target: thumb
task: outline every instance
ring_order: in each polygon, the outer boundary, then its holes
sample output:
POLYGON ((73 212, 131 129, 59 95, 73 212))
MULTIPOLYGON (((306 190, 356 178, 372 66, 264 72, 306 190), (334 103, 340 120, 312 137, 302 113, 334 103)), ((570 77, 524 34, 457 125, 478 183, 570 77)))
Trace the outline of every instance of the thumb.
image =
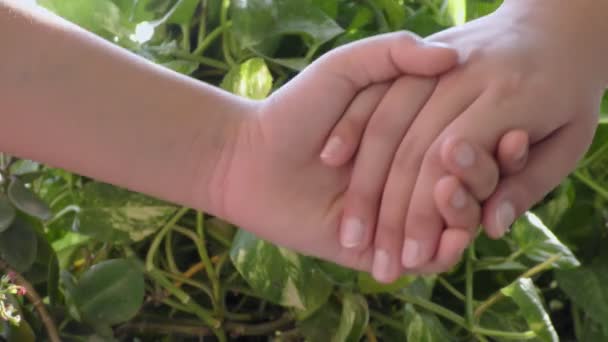
POLYGON ((272 111, 278 115, 270 120, 277 129, 284 129, 295 126, 302 132, 313 132, 324 140, 357 93, 372 84, 391 80, 405 74, 424 76, 434 76, 447 71, 458 63, 457 51, 441 44, 425 42, 413 34, 405 31, 401 31, 376 36, 345 45, 327 53, 306 68, 301 73, 285 86, 279 89, 272 97, 270 103, 279 107, 272 111), (304 115, 293 108, 304 108, 308 110, 308 115, 304 115))
POLYGON ((483 210, 483 226, 489 236, 493 238, 499 238, 503 236, 515 219, 539 201, 565 178, 575 168, 577 163, 589 145, 593 134, 594 125, 587 125, 581 120, 562 127, 547 138, 538 143, 531 148, 528 162, 522 171, 503 179, 499 184, 495 193, 485 202, 483 210))

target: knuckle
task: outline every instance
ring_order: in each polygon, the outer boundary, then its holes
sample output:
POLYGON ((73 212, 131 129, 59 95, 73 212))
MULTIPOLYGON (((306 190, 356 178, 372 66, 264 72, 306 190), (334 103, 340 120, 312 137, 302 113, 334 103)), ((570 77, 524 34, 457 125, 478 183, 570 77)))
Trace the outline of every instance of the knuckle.
POLYGON ((414 135, 408 134, 402 141, 401 146, 396 153, 392 166, 393 172, 402 175, 414 174, 418 172, 419 166, 423 163, 425 156, 425 152, 417 142, 421 140, 414 135))
POLYGON ((336 134, 348 142, 353 142, 357 140, 365 126, 365 122, 359 118, 355 114, 350 116, 346 116, 342 118, 336 130, 336 134))

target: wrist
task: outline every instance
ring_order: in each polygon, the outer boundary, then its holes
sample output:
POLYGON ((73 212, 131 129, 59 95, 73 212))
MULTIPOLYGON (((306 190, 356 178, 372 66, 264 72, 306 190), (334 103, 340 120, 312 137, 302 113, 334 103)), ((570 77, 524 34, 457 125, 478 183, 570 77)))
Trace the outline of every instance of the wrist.
POLYGON ((608 46, 602 43, 608 31, 608 23, 605 19, 605 15, 608 11, 608 0, 578 0, 574 1, 530 0, 506 0, 495 14, 509 20, 515 28, 523 30, 524 34, 539 44, 546 45, 548 52, 558 52, 559 56, 555 54, 550 58, 563 58, 564 62, 570 65, 575 63, 580 66, 584 66, 587 75, 605 86, 608 82, 608 46))
POLYGON ((191 203, 194 203, 196 207, 210 214, 231 221, 231 210, 227 206, 227 193, 234 180, 230 178, 235 176, 234 169, 240 165, 244 156, 242 145, 250 143, 249 138, 251 129, 257 121, 262 102, 250 100, 232 95, 227 94, 228 105, 222 110, 224 119, 222 123, 210 129, 206 122, 202 123, 199 138, 200 145, 194 151, 209 150, 209 133, 214 136, 212 144, 216 153, 211 155, 199 154, 192 157, 197 163, 193 184, 194 184, 191 203))

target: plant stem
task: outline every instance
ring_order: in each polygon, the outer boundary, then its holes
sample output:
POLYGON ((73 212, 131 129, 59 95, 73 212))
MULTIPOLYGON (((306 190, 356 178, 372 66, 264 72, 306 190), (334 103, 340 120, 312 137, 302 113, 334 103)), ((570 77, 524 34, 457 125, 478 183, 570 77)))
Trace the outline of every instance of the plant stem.
MULTIPOLYGON (((539 273, 544 271, 552 265, 556 261, 561 257, 561 254, 556 254, 547 259, 543 263, 539 264, 520 275, 517 279, 524 278, 530 278, 539 273)), ((477 308, 475 312, 475 317, 479 318, 484 312, 497 302, 501 300, 504 296, 500 290, 496 292, 486 300, 480 304, 477 308)))
POLYGON ((165 253, 165 257, 169 270, 173 273, 181 273, 176 264, 173 253, 173 246, 172 229, 167 232, 166 238, 164 239, 165 253))
MULTIPOLYGON (((200 9, 201 7, 199 22, 199 26, 197 36, 197 47, 195 51, 199 50, 201 44, 205 38, 206 34, 207 24, 207 0, 201 0, 201 2, 200 9)), ((194 53, 197 54, 201 54, 199 53, 194 53)))
POLYGON ((50 342, 61 342, 57 328, 52 318, 46 308, 41 298, 32 285, 19 273, 12 269, 8 263, 1 259, 0 260, 0 270, 14 275, 14 283, 25 288, 26 292, 25 296, 32 304, 39 315, 47 333, 50 342))
POLYGON ((608 199, 608 190, 607 190, 600 185, 598 184, 589 177, 582 172, 577 170, 574 174, 574 176, 591 188, 591 189, 595 191, 605 199, 608 199))
POLYGON ((232 21, 227 21, 225 24, 216 28, 212 31, 209 34, 199 45, 193 53, 194 55, 201 56, 206 50, 215 40, 223 35, 225 30, 227 30, 232 27, 232 21))
POLYGON ((219 279, 216 278, 214 272, 209 275, 209 269, 213 270, 213 266, 211 265, 204 242, 199 239, 195 233, 183 227, 175 226, 174 229, 177 232, 187 237, 195 243, 199 256, 205 265, 206 270, 212 285, 213 292, 212 301, 216 315, 221 319, 221 317, 223 310, 221 303, 222 301, 220 297, 221 289, 219 283, 219 279))
MULTIPOLYGON (((181 321, 159 322, 139 321, 122 325, 116 330, 120 335, 129 332, 133 332, 141 334, 151 333, 155 334, 164 335, 178 334, 188 336, 209 336, 212 332, 209 328, 200 326, 193 323, 185 323, 181 321)), ((293 315, 286 314, 273 321, 257 324, 244 324, 232 322, 227 322, 225 325, 226 331, 232 334, 240 336, 263 336, 272 333, 293 322, 293 315)))
POLYGON ((422 308, 426 310, 434 313, 452 322, 465 328, 470 330, 465 319, 461 316, 448 309, 445 308, 430 301, 414 296, 404 293, 398 294, 393 294, 393 296, 403 301, 411 303, 422 308))
POLYGON ((580 313, 576 305, 572 304, 571 305, 571 312, 574 330, 575 335, 576 339, 580 341, 582 337, 583 333, 583 329, 582 327, 580 313))
POLYGON ((509 339, 520 340, 525 340, 532 339, 536 337, 536 333, 532 331, 520 332, 512 332, 502 331, 487 329, 479 327, 474 327, 472 331, 473 333, 485 335, 485 336, 498 337, 509 339))
POLYGON ((226 330, 233 334, 240 336, 256 336, 267 335, 276 331, 292 323, 294 318, 292 313, 287 313, 282 316, 274 321, 264 323, 256 324, 244 324, 232 322, 228 322, 225 324, 226 330))
POLYGON ((183 49, 186 51, 190 52, 191 48, 190 39, 190 29, 189 25, 185 24, 179 25, 182 32, 182 41, 183 49))
POLYGON ((202 283, 183 276, 180 274, 173 274, 168 272, 157 270, 162 273, 165 277, 173 279, 175 281, 174 286, 179 289, 183 284, 186 284, 199 289, 203 291, 208 295, 211 300, 213 300, 213 295, 211 290, 209 287, 202 283))
POLYGON ((385 325, 393 328, 399 331, 405 332, 405 327, 403 323, 394 319, 377 311, 373 310, 370 309, 370 316, 372 317, 379 322, 385 325))
POLYGON ((202 212, 198 211, 196 217, 196 229, 200 246, 199 254, 204 265, 207 275, 211 282, 214 296, 217 304, 217 314, 220 318, 223 317, 223 313, 224 309, 222 291, 219 277, 218 276, 212 263, 207 250, 206 241, 204 221, 204 216, 202 212))
POLYGON ((234 66, 235 62, 230 53, 228 28, 227 19, 228 15, 228 11, 230 7, 231 1, 229 0, 222 0, 220 17, 220 21, 222 29, 222 46, 224 57, 229 66, 234 66))
POLYGON ((211 328, 213 332, 218 338, 222 342, 226 341, 225 333, 220 329, 222 322, 212 316, 211 312, 197 304, 192 299, 187 293, 173 285, 160 271, 154 270, 148 272, 148 275, 166 290, 181 302, 180 309, 181 310, 192 313, 199 317, 203 322, 211 328))
POLYGON ((195 55, 188 52, 178 51, 172 51, 170 54, 173 56, 178 58, 195 62, 225 71, 229 70, 229 66, 225 63, 221 61, 207 57, 198 55, 195 55))
POLYGON ((166 235, 181 218, 187 213, 189 209, 184 207, 179 210, 174 216, 173 218, 168 221, 165 225, 157 234, 151 244, 146 257, 146 261, 145 266, 146 266, 146 270, 151 271, 155 268, 154 263, 154 258, 159 247, 163 239, 166 235))
POLYGON ((446 280, 442 277, 438 275, 437 279, 440 284, 449 292, 455 297, 460 300, 464 302, 466 301, 466 298, 464 294, 463 294, 454 287, 446 280))
POLYGON ((371 325, 368 325, 365 331, 365 334, 367 338, 368 342, 378 342, 377 338, 371 325))
POLYGON ((475 324, 475 319, 473 309, 474 301, 473 297, 474 287, 473 281, 474 281, 473 267, 473 263, 475 258, 475 245, 473 241, 468 249, 467 253, 466 262, 466 278, 465 282, 466 286, 465 293, 465 311, 467 324, 470 330, 475 324))

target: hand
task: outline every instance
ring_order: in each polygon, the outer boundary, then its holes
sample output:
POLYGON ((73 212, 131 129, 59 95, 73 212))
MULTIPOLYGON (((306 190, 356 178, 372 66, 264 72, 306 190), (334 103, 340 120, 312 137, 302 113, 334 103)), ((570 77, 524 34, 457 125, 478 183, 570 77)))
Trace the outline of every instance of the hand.
MULTIPOLYGON (((332 52, 312 65, 290 83, 258 106, 259 116, 241 126, 237 134, 238 139, 228 150, 210 190, 219 199, 216 212, 223 217, 269 241, 308 254, 361 270, 370 271, 373 258, 373 248, 359 252, 343 248, 340 244, 338 224, 343 210, 343 196, 350 179, 352 164, 339 168, 331 168, 323 165, 318 156, 329 133, 357 94, 371 84, 376 84, 416 70, 421 74, 429 75, 447 70, 456 63, 456 55, 449 50, 421 46, 410 36, 400 33, 381 36, 347 46, 332 52)), ((453 255, 446 255, 446 259, 454 259, 453 255)))
POLYGON ((502 178, 496 190, 484 204, 482 221, 488 234, 496 238, 502 236, 516 217, 536 203, 571 171, 590 143, 596 126, 598 106, 606 81, 606 74, 590 48, 581 43, 579 34, 564 32, 563 21, 555 19, 556 8, 532 11, 520 2, 508 2, 494 14, 462 26, 437 34, 429 39, 454 45, 468 58, 466 64, 441 77, 430 99, 410 126, 395 157, 395 162, 386 182, 376 240, 376 248, 385 248, 394 232, 386 232, 384 227, 399 227, 405 229, 401 262, 408 270, 416 272, 433 263, 447 233, 435 207, 428 204, 433 202, 433 193, 428 190, 449 174, 449 170, 442 168, 441 147, 448 138, 461 137, 491 153, 504 133, 515 127, 524 129, 530 136, 532 146, 527 164, 522 171, 502 178), (402 177, 403 170, 421 170, 416 183, 402 177), (383 220, 382 211, 395 213, 394 218, 383 220), (439 135, 437 139, 426 139, 431 128, 439 135), (407 210, 407 216, 396 214, 407 210), (437 117, 444 118, 439 123, 437 117))
MULTIPOLYGON (((430 80, 405 75, 391 84, 378 84, 370 87, 357 96, 333 130, 321 155, 321 159, 327 164, 335 167, 342 166, 351 160, 354 154, 358 151, 353 174, 345 199, 345 212, 341 226, 341 242, 343 247, 361 251, 369 249, 374 236, 382 192, 396 150, 402 138, 407 132, 410 123, 417 119, 416 114, 433 89, 429 87, 430 80), (421 97, 421 103, 411 102, 421 97)), ((417 271, 428 273, 445 271, 457 262, 479 224, 481 216, 480 202, 493 192, 499 176, 499 171, 492 155, 474 145, 467 144, 464 155, 457 150, 466 142, 452 139, 444 144, 442 151, 442 168, 449 171, 451 175, 443 178, 429 192, 435 196, 435 202, 431 201, 424 204, 437 209, 438 219, 446 222, 449 232, 442 238, 436 261, 417 271), (459 165, 458 161, 464 162, 468 165, 459 165)), ((376 236, 376 255, 372 273, 378 281, 390 282, 402 273, 399 260, 404 229, 398 225, 391 228, 381 225, 376 236), (378 241, 379 237, 385 241, 378 241)), ((504 135, 497 149, 501 173, 506 174, 516 173, 525 165, 528 142, 526 132, 514 130, 504 135)), ((421 139, 434 139, 438 135, 431 125, 427 131, 417 131, 421 139)), ((416 181, 402 169, 400 181, 409 182, 416 181)), ((433 122, 439 122, 443 119, 436 115, 433 122)), ((387 212, 380 212, 380 218, 386 217, 387 212)), ((391 189, 386 188, 384 194, 390 194, 391 189)), ((405 210, 394 215, 405 215, 405 210)), ((385 208, 392 203, 383 203, 385 208)))

